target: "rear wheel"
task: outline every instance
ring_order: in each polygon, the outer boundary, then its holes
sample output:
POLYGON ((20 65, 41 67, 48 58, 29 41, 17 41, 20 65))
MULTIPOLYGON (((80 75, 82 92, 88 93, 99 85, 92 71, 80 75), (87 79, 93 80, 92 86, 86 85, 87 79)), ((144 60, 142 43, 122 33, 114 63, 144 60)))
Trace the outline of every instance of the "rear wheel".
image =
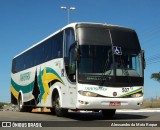
MULTIPOLYGON (((58 94, 56 94, 54 103, 55 107, 54 105, 55 114, 59 117, 66 116, 68 112, 68 109, 61 108, 60 102, 60 98, 58 94)), ((52 111, 54 112, 53 109, 52 111)))
POLYGON ((117 109, 104 109, 106 110, 102 110, 102 114, 104 118, 110 119, 114 117, 116 110, 117 109))
POLYGON ((24 106, 23 99, 22 101, 22 96, 20 95, 18 99, 18 103, 19 111, 22 112, 31 112, 32 111, 32 107, 28 106, 24 106))
POLYGON ((25 110, 25 108, 23 104, 22 98, 21 94, 18 99, 18 107, 20 112, 24 112, 25 110))

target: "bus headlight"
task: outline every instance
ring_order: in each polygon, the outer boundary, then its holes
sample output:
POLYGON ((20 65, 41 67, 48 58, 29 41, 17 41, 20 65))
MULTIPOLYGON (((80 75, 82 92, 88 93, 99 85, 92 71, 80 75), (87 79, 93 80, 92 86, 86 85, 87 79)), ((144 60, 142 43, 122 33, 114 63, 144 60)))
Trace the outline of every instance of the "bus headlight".
POLYGON ((143 95, 143 93, 137 93, 130 96, 134 98, 142 97, 143 95))
POLYGON ((78 93, 84 96, 95 97, 97 97, 98 94, 91 92, 87 91, 83 91, 81 90, 77 92, 80 92, 78 93))

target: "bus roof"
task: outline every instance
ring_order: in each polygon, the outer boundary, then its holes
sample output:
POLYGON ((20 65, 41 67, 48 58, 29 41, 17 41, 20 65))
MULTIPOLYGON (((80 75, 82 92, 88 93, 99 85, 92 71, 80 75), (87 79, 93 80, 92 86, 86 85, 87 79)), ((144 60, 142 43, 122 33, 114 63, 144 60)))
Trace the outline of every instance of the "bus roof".
POLYGON ((75 29, 76 25, 79 25, 84 26, 82 25, 87 26, 101 26, 105 27, 103 26, 111 28, 110 27, 112 28, 113 27, 126 29, 130 30, 134 30, 132 29, 131 29, 117 25, 108 24, 100 23, 86 22, 77 22, 75 23, 71 23, 65 26, 57 31, 53 33, 47 37, 38 42, 32 46, 20 53, 13 58, 15 58, 26 52, 31 49, 40 44, 46 40, 57 34, 67 28, 71 27, 75 29))

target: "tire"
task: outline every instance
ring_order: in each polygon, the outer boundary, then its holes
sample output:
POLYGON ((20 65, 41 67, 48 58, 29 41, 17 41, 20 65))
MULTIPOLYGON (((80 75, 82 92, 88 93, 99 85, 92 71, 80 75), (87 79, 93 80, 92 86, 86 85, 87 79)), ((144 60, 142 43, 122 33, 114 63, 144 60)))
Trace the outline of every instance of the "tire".
POLYGON ((117 109, 104 109, 106 110, 102 110, 102 114, 104 118, 108 119, 112 119, 114 117, 116 110, 117 109))
POLYGON ((25 110, 25 108, 23 104, 22 98, 21 94, 18 99, 18 107, 20 112, 24 112, 25 110))
POLYGON ((54 115, 56 115, 55 108, 53 107, 51 108, 50 109, 51 113, 54 115))
POLYGON ((29 106, 25 106, 25 112, 32 112, 32 107, 29 106))
POLYGON ((61 108, 60 103, 60 98, 58 94, 56 94, 54 104, 55 105, 54 108, 56 116, 60 117, 67 116, 68 112, 68 109, 61 108))
POLYGON ((32 107, 28 106, 24 106, 22 99, 22 98, 21 94, 18 99, 18 107, 20 112, 31 112, 32 111, 32 107))

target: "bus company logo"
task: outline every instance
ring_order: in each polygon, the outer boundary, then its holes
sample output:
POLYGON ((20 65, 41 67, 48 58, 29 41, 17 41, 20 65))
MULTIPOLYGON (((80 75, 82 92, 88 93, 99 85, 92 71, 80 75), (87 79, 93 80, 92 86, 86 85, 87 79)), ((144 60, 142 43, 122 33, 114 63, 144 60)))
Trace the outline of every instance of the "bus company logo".
POLYGON ((26 72, 28 73, 24 73, 20 75, 20 81, 25 81, 30 79, 31 72, 26 72))
POLYGON ((84 91, 107 91, 107 88, 105 87, 85 87, 84 91))

